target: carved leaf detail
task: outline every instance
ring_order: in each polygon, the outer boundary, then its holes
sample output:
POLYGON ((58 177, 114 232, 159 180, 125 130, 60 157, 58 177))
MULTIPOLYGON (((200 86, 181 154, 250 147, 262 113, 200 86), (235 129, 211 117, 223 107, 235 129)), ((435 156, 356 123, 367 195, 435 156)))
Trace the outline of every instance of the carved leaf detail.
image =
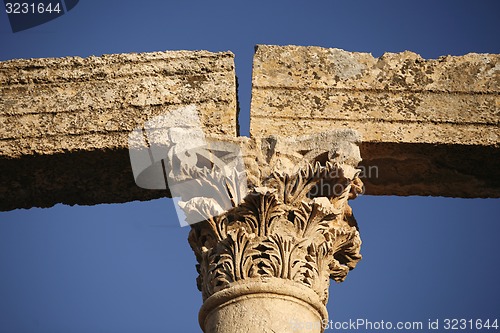
POLYGON ((317 235, 322 235, 328 231, 330 227, 330 221, 335 220, 335 215, 332 213, 329 214, 321 209, 321 206, 315 202, 310 203, 302 202, 300 208, 294 211, 294 224, 297 229, 297 234, 300 238, 313 240, 317 235))
POLYGON ((264 241, 264 244, 268 247, 266 253, 269 258, 269 264, 273 271, 273 275, 271 276, 287 279, 291 279, 291 259, 293 252, 294 248, 293 240, 289 238, 286 238, 278 234, 274 234, 264 241))
MULTIPOLYGON (((192 225, 189 240, 199 264, 197 268, 200 275, 198 285, 202 291, 204 299, 237 281, 267 277, 273 277, 295 281, 313 289, 326 304, 328 296, 329 278, 339 281, 344 280, 349 270, 353 269, 361 257, 359 252, 361 243, 356 223, 347 203, 351 190, 352 179, 346 178, 341 167, 337 164, 327 162, 323 165, 318 162, 310 163, 292 175, 273 172, 263 183, 263 187, 254 187, 250 193, 245 196, 239 180, 240 174, 236 173, 225 180, 224 187, 229 196, 232 209, 215 217, 219 201, 201 203, 192 200, 193 206, 185 205, 194 213, 212 216, 199 223, 192 225), (337 192, 311 193, 326 184, 337 187, 337 192)), ((197 174, 206 177, 199 183, 212 181, 215 177, 211 173, 204 171, 197 174)))
POLYGON ((284 213, 284 212, 274 193, 264 188, 257 188, 254 192, 249 195, 242 204, 239 211, 245 222, 251 229, 251 232, 256 234, 258 237, 267 235, 272 228, 274 222, 278 220, 284 213))

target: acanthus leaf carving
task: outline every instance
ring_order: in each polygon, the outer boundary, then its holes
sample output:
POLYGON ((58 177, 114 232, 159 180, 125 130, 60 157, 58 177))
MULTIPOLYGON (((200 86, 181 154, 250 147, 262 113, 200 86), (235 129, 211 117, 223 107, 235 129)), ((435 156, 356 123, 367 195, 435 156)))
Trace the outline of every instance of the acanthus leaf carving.
POLYGON ((344 280, 347 274, 361 258, 359 251, 361 243, 357 226, 346 201, 352 194, 352 186, 360 186, 359 178, 348 178, 344 173, 341 165, 327 161, 324 165, 316 161, 306 165, 293 174, 273 172, 260 181, 260 186, 253 187, 239 205, 232 203, 234 207, 219 215, 213 217, 213 206, 199 204, 199 210, 210 209, 205 221, 192 225, 189 240, 198 260, 198 285, 205 299, 217 291, 230 287, 235 282, 270 277, 285 279, 300 283, 314 290, 325 304, 328 297, 329 278, 339 282, 344 280))

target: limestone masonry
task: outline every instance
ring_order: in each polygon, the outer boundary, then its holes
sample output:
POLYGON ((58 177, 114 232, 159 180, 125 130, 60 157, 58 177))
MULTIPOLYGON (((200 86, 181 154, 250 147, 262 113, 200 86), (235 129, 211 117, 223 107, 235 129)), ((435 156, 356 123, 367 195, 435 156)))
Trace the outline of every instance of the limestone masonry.
MULTIPOLYGON (((401 195, 431 195, 469 197, 500 197, 499 149, 500 127, 500 55, 472 54, 456 57, 447 56, 436 60, 425 60, 413 53, 386 54, 377 59, 368 54, 315 47, 280 46, 258 46, 254 60, 251 114, 251 137, 311 134, 339 128, 350 128, 362 133, 361 166, 371 173, 362 176, 368 194, 401 195)), ((149 191, 138 188, 134 183, 127 148, 127 136, 132 130, 152 117, 184 105, 196 105, 207 135, 237 137, 237 105, 235 72, 232 52, 212 53, 204 51, 169 51, 139 54, 107 55, 103 57, 14 60, 0 62, 0 209, 47 207, 57 203, 88 204, 142 200, 168 195, 168 191, 149 191)))
POLYGON ((93 204, 107 202, 120 202, 164 196, 163 192, 142 190, 136 186, 132 176, 128 154, 128 134, 150 118, 188 104, 196 104, 201 112, 200 118, 208 133, 237 136, 237 112, 235 72, 232 52, 212 53, 204 51, 170 51, 138 54, 106 55, 102 57, 47 59, 13 60, 0 63, 0 209, 27 208, 34 206, 51 206, 60 202, 70 204, 93 204))
POLYGON ((0 63, 0 210, 66 204, 90 204, 142 200, 174 194, 191 228, 188 240, 197 260, 197 284, 204 302, 199 313, 200 328, 206 333, 263 332, 285 333, 296 330, 295 323, 307 326, 307 332, 323 333, 321 323, 328 320, 327 309, 330 279, 341 283, 362 258, 360 232, 349 203, 365 190, 367 194, 404 195, 434 195, 472 197, 500 197, 500 112, 500 56, 479 54, 424 60, 414 53, 386 54, 377 59, 368 54, 316 47, 258 46, 254 60, 250 138, 238 136, 236 80, 232 54, 182 51, 81 58, 14 60, 0 63))
POLYGON ((413 52, 387 53, 376 59, 370 54, 315 47, 261 45, 257 47, 253 65, 251 117, 251 136, 261 136, 286 132, 294 135, 317 133, 334 128, 349 128, 359 131, 364 139, 361 146, 362 166, 378 166, 378 177, 363 178, 368 194, 401 195, 426 195, 472 197, 498 197, 500 193, 499 149, 500 135, 500 54, 469 54, 462 56, 445 56, 435 60, 425 60, 413 52))

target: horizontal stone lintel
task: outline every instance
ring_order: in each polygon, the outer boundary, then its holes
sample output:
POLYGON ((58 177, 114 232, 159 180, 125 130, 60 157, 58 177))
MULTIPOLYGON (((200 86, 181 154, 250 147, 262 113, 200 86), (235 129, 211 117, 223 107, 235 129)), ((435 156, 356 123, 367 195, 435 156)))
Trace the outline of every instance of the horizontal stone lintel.
POLYGON ((469 54, 462 56, 444 56, 437 59, 425 60, 413 52, 387 53, 377 59, 370 54, 316 47, 258 45, 254 59, 250 134, 255 137, 284 134, 304 135, 322 132, 337 128, 349 128, 358 131, 362 137, 361 152, 366 194, 379 195, 424 195, 458 197, 500 197, 500 101, 500 54, 469 54))
POLYGON ((105 55, 101 57, 80 58, 76 57, 41 59, 11 60, 0 63, 0 210, 9 210, 17 208, 48 207, 58 203, 87 205, 150 199, 168 195, 168 190, 158 191, 141 189, 135 184, 128 151, 129 135, 134 129, 142 127, 146 121, 190 105, 195 105, 204 132, 208 135, 237 136, 237 106, 234 55, 230 52, 213 53, 205 51, 168 51, 150 53, 105 55))
MULTIPOLYGON (((251 114, 251 136, 255 138, 273 135, 297 136, 322 132, 337 128, 351 128, 361 133, 362 179, 366 187, 366 195, 425 195, 459 197, 500 197, 500 171, 497 164, 500 159, 500 55, 480 54, 425 60, 413 53, 387 54, 377 59, 368 54, 316 47, 278 46, 259 46, 255 54, 251 114)), ((106 55, 102 57, 12 60, 0 63, 0 210, 51 206, 57 203, 88 205, 151 199, 169 195, 168 190, 144 190, 135 185, 130 164, 127 140, 130 132, 151 118, 187 105, 196 105, 206 134, 235 138, 237 134, 236 80, 232 52, 212 53, 204 51, 170 51, 138 54, 106 55)))

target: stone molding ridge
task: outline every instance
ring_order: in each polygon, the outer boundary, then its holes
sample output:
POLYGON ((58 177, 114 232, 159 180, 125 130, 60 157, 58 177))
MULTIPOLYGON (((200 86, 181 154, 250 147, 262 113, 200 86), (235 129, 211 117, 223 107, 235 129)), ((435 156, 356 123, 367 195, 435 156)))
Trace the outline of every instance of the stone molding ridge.
POLYGON ((214 330, 208 326, 213 326, 214 317, 217 318, 221 309, 228 308, 236 304, 245 307, 245 302, 254 299, 261 299, 268 303, 281 300, 287 303, 292 303, 305 312, 309 313, 315 322, 322 323, 328 320, 328 313, 325 305, 319 299, 318 295, 308 288, 299 283, 276 278, 266 278, 264 279, 257 279, 240 283, 235 283, 230 287, 217 292, 206 300, 200 310, 198 319, 200 326, 204 332, 214 330))

